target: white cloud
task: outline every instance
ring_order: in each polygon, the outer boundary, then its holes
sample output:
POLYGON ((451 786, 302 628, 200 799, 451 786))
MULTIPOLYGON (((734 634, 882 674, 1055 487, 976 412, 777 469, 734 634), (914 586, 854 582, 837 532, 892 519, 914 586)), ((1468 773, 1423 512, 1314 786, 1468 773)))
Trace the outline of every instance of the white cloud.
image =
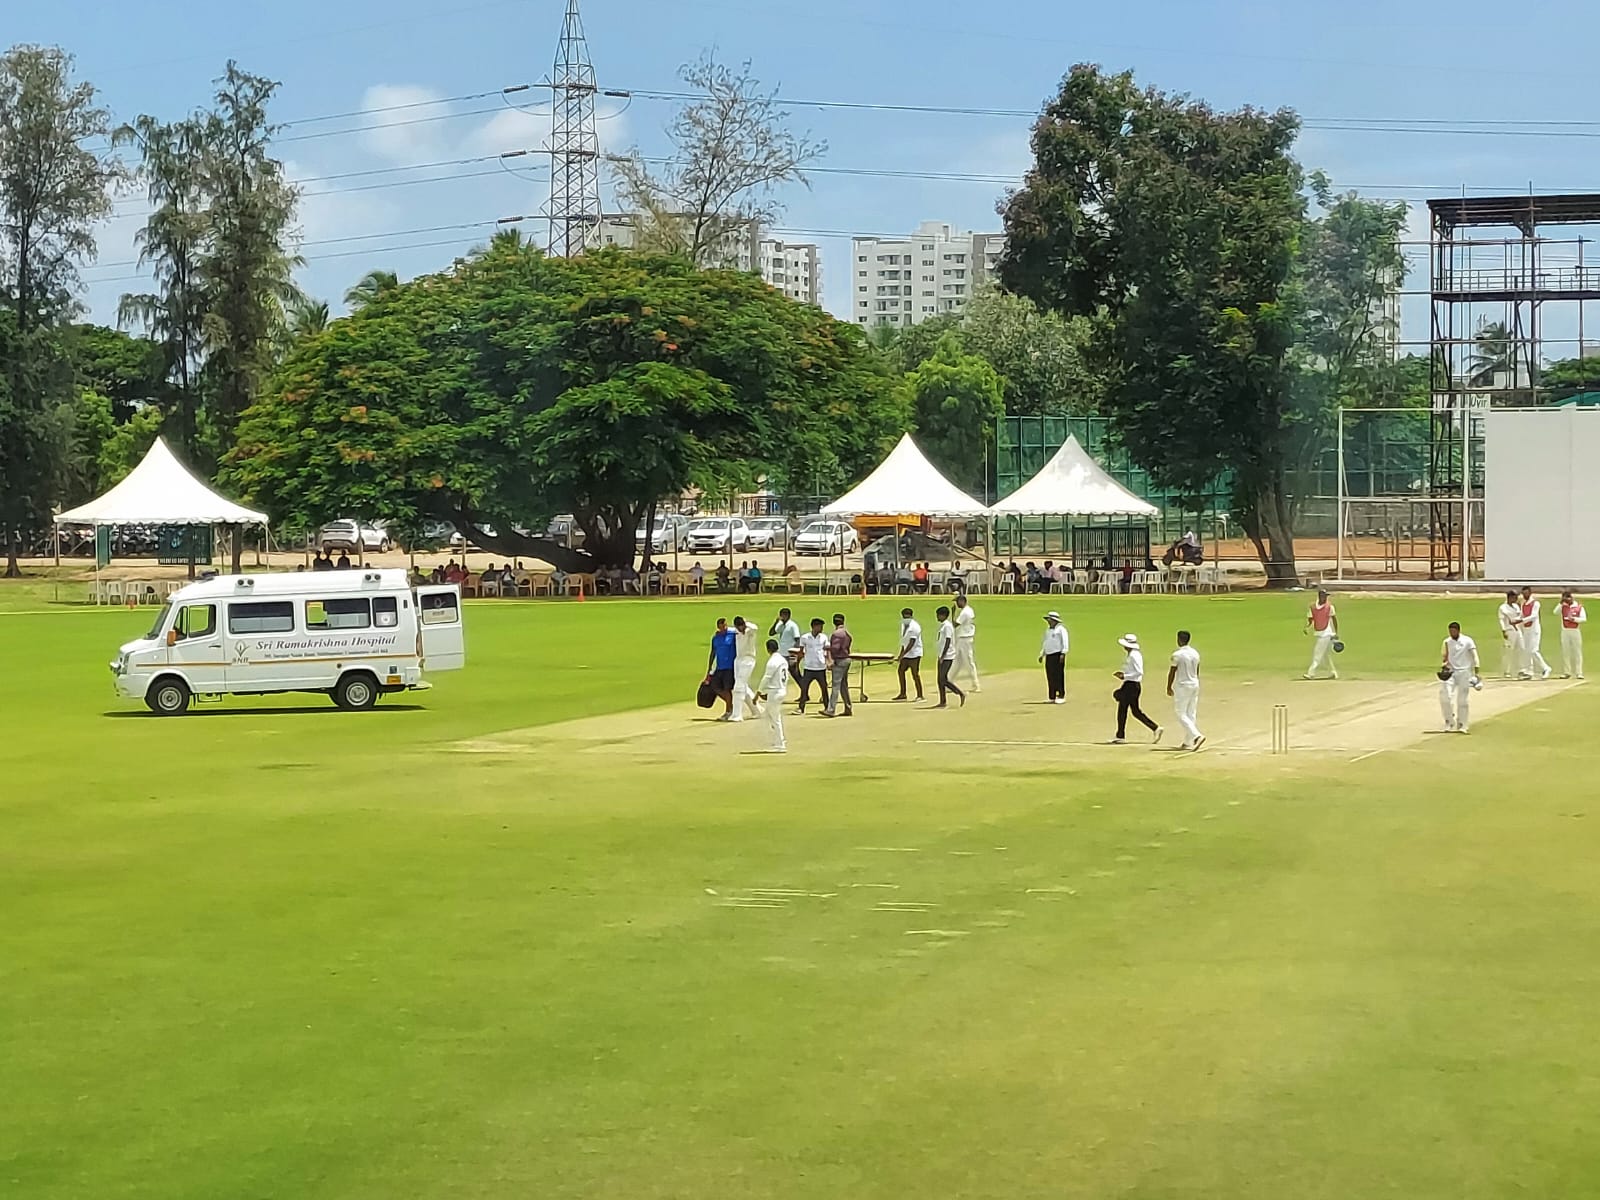
POLYGON ((548 144, 551 131, 551 117, 548 107, 538 108, 508 108, 490 118, 468 134, 464 148, 474 155, 502 154, 518 150, 536 150, 548 144))
POLYGON ((367 114, 367 130, 362 140, 370 153, 402 166, 436 160, 449 148, 444 128, 449 122, 419 119, 440 115, 447 110, 443 107, 424 107, 445 98, 437 89, 415 84, 380 84, 369 87, 364 94, 361 107, 367 114))

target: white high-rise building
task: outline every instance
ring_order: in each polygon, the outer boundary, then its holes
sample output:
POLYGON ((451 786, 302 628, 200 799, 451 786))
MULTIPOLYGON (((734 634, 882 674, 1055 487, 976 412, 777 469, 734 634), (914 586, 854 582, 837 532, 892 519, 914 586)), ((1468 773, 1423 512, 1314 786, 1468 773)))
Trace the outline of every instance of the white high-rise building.
POLYGON ((816 305, 821 303, 821 265, 819 248, 813 244, 792 244, 765 237, 759 242, 758 269, 763 279, 786 296, 802 303, 816 305))
POLYGON ((903 327, 919 324, 934 316, 962 312, 979 286, 991 276, 1004 249, 1003 234, 959 231, 949 223, 925 222, 907 239, 853 238, 852 270, 853 288, 851 310, 855 323, 870 327, 884 325, 903 327))
MULTIPOLYGON (((710 265, 759 273, 764 280, 790 298, 809 304, 819 304, 821 299, 820 251, 815 244, 791 244, 763 236, 758 222, 750 221, 730 228, 721 241, 721 252, 711 257, 717 260, 710 265)), ((638 222, 634 214, 613 214, 604 216, 594 239, 598 247, 613 246, 629 249, 636 247, 638 222)))

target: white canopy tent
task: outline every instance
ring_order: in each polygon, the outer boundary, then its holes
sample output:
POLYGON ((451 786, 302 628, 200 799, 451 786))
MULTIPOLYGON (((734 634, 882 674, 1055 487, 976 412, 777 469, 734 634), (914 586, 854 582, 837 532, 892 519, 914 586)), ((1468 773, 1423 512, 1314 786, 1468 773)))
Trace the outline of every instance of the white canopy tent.
MULTIPOLYGON (((182 465, 159 437, 139 464, 121 482, 97 498, 55 517, 56 526, 90 525, 98 528, 131 525, 213 527, 218 525, 268 527, 268 515, 244 507, 222 496, 182 465)), ((95 559, 97 596, 101 555, 98 550, 95 559)), ((194 572, 194 560, 191 555, 189 566, 191 578, 194 572)), ((57 564, 59 568, 60 542, 57 538, 57 564)))
POLYGON ((1048 463, 1025 485, 987 510, 991 517, 1052 516, 1119 516, 1152 519, 1160 515, 1157 507, 1138 497, 1118 483, 1096 464, 1074 436, 1070 436, 1048 463))
POLYGON ((221 496, 182 465, 159 437, 139 465, 106 494, 55 517, 56 525, 268 525, 267 515, 244 507, 221 496))
POLYGON ((867 516, 897 517, 902 515, 947 520, 973 519, 987 516, 986 507, 956 487, 927 460, 910 435, 906 434, 891 453, 875 471, 848 493, 821 510, 823 516, 845 519, 867 516))

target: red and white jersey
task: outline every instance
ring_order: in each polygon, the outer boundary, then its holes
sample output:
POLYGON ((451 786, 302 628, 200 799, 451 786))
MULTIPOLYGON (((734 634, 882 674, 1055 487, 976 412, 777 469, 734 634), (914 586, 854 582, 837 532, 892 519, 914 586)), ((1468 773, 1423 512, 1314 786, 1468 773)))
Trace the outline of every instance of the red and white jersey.
POLYGON ((1540 615, 1540 604, 1537 599, 1523 601, 1520 607, 1523 629, 1528 630, 1537 629, 1541 626, 1540 615))
POLYGON ((1586 622, 1586 612, 1580 602, 1574 601, 1570 603, 1562 603, 1559 607, 1559 613, 1564 629, 1576 629, 1582 624, 1586 622))
POLYGON ((1334 607, 1331 602, 1320 604, 1313 604, 1310 609, 1309 617, 1314 630, 1319 633, 1327 632, 1335 615, 1334 607))

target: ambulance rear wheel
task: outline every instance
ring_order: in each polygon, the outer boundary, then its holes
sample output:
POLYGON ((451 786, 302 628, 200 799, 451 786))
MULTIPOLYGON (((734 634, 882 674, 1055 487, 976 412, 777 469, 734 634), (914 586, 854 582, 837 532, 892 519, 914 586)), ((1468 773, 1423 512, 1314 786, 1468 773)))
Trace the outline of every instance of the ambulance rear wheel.
POLYGON ((372 676, 362 673, 354 673, 342 677, 334 690, 333 697, 336 704, 342 709, 349 711, 368 711, 376 705, 379 694, 378 685, 372 676))
POLYGON ((191 699, 190 689, 179 679, 173 678, 164 678, 156 681, 147 692, 145 701, 150 710, 160 716, 172 716, 181 715, 188 710, 191 699))

